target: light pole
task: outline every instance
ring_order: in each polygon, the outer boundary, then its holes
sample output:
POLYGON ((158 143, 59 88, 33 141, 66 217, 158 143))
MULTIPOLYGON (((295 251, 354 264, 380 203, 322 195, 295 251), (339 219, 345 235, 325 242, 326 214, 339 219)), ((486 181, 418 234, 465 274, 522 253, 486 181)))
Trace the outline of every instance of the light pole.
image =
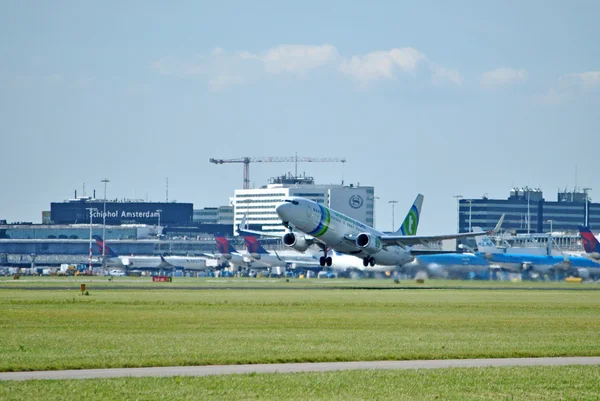
POLYGON ((395 204, 399 202, 396 200, 391 200, 387 203, 390 203, 392 206, 392 232, 396 230, 395 225, 395 204))
POLYGON ((160 222, 161 214, 162 210, 161 209, 157 209, 156 211, 158 214, 158 218, 157 235, 158 235, 160 228, 160 222))
POLYGON ((462 195, 454 195, 453 197, 456 199, 457 203, 457 233, 460 233, 460 199, 464 198, 463 197, 462 195))
POLYGON ((550 223, 550 234, 552 234, 553 230, 553 220, 551 219, 547 220, 545 221, 549 223, 550 223))
POLYGON ((103 231, 102 238, 103 242, 102 251, 102 264, 104 268, 105 251, 106 245, 105 246, 106 236, 106 202, 107 198, 106 193, 107 187, 107 183, 111 181, 106 178, 100 181, 104 183, 104 190, 103 211, 103 231))
POLYGON ((584 220, 586 228, 587 227, 589 227, 589 196, 588 191, 592 190, 592 188, 583 188, 583 190, 585 194, 585 203, 586 201, 585 208, 585 220, 584 220))
POLYGON ((376 210, 375 207, 376 207, 376 203, 375 200, 380 198, 376 196, 371 196, 367 198, 373 200, 373 228, 375 228, 376 219, 375 221, 376 210))
POLYGON ((90 225, 89 246, 89 271, 91 275, 92 269, 92 261, 93 263, 92 254, 92 249, 93 251, 92 244, 92 230, 93 216, 93 212, 97 211, 97 209, 95 208, 87 208, 88 211, 89 209, 90 221, 90 225))

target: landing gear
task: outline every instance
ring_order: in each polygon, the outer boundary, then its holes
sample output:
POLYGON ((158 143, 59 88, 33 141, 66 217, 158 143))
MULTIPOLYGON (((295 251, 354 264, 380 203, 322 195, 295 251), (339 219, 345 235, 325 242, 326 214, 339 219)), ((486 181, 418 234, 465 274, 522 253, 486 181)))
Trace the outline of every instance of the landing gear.
POLYGON ((330 257, 321 256, 319 260, 320 266, 322 266, 322 267, 326 265, 328 266, 332 266, 332 258, 330 257))
POLYGON ((372 267, 377 263, 373 257, 365 257, 367 258, 363 258, 363 266, 367 267, 368 266, 370 265, 372 267))

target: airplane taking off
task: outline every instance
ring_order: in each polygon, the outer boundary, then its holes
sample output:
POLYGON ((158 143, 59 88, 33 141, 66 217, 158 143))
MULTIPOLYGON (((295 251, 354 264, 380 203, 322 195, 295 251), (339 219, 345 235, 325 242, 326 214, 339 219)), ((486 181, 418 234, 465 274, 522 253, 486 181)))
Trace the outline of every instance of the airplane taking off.
MULTIPOLYGON (((372 266, 376 264, 390 266, 402 265, 415 259, 409 247, 419 244, 427 244, 447 239, 472 237, 483 234, 483 232, 429 236, 419 236, 415 235, 419 218, 423 195, 419 194, 409 212, 408 223, 406 219, 399 229, 394 233, 381 232, 334 210, 303 197, 287 197, 276 208, 276 212, 289 231, 282 236, 284 245, 301 252, 306 251, 310 245, 316 244, 323 250, 324 254, 319 261, 321 266, 332 266, 332 258, 327 255, 327 249, 331 248, 339 252, 355 256, 363 259, 363 266, 372 266)), ((260 234, 266 233, 245 230, 245 232, 260 234)))

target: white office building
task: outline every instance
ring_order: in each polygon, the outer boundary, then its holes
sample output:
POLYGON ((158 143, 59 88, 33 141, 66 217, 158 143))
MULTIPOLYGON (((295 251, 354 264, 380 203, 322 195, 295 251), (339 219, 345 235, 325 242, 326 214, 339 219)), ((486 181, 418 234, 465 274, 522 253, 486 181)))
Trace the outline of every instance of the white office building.
POLYGON ((374 188, 370 186, 351 185, 315 185, 312 177, 302 177, 282 176, 272 179, 272 183, 257 189, 239 189, 234 191, 234 212, 235 232, 245 214, 247 224, 262 226, 263 231, 284 233, 285 229, 274 208, 287 196, 297 196, 304 197, 334 209, 370 226, 374 225, 374 188))
POLYGON ((228 224, 233 225, 233 220, 234 210, 233 206, 221 206, 217 207, 208 207, 201 209, 193 209, 193 222, 201 224, 228 224))

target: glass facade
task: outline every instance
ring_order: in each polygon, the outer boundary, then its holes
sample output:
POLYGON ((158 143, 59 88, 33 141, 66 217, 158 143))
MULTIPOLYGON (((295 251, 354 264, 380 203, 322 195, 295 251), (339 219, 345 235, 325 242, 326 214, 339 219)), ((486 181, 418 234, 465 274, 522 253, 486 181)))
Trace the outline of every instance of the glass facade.
POLYGON ((467 232, 475 227, 485 230, 493 229, 502 215, 505 214, 502 230, 512 231, 519 234, 530 233, 565 232, 578 232, 578 226, 585 225, 587 220, 591 229, 595 231, 600 230, 600 204, 596 203, 586 202, 587 198, 576 192, 573 196, 565 196, 565 193, 559 193, 558 201, 546 201, 539 191, 530 191, 526 190, 515 195, 513 190, 509 199, 504 200, 494 199, 459 199, 458 222, 459 232, 467 232))

